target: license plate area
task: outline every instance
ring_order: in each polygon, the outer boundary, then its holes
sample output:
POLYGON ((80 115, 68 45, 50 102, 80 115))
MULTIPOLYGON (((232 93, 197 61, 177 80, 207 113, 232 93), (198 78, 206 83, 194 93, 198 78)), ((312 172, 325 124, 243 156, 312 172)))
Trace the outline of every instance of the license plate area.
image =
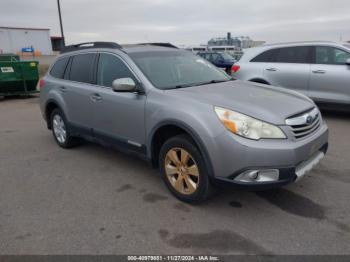
POLYGON ((297 176, 297 177, 296 181, 300 180, 303 177, 315 167, 321 160, 325 156, 324 152, 320 151, 318 151, 309 159, 303 162, 297 166, 295 172, 297 176))

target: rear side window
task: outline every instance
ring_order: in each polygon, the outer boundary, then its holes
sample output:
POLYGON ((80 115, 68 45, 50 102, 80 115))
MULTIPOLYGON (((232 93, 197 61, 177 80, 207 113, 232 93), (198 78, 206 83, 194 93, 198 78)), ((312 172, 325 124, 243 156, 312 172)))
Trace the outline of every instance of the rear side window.
POLYGON ((70 68, 70 75, 69 80, 85 83, 92 83, 93 79, 93 66, 94 62, 95 54, 79 54, 81 55, 76 55, 72 57, 72 60, 70 68))
POLYGON ((56 62, 53 66, 50 72, 50 75, 56 78, 58 78, 62 79, 69 59, 69 57, 65 57, 56 61, 56 62))

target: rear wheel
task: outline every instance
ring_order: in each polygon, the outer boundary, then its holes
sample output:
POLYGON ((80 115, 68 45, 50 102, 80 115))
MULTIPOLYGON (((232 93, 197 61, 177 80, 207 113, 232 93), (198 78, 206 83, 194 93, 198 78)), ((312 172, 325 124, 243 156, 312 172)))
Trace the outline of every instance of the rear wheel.
POLYGON ((69 148, 74 146, 78 144, 78 138, 74 137, 71 136, 68 128, 66 119, 63 113, 60 109, 57 108, 52 111, 50 119, 51 123, 52 131, 54 138, 58 145, 64 148, 69 148))
POLYGON ((171 192, 179 199, 185 202, 192 203, 199 203, 207 199, 212 194, 212 187, 209 181, 208 172, 203 158, 193 141, 186 135, 181 135, 171 138, 165 142, 161 149, 159 159, 160 172, 164 181, 171 192))

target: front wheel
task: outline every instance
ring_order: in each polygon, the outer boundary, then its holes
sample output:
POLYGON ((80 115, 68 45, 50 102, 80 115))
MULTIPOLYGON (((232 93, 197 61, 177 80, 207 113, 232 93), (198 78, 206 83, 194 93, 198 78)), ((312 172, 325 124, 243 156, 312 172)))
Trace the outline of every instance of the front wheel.
POLYGON ((202 202, 210 196, 212 192, 212 187, 210 183, 207 169, 203 158, 200 152, 190 137, 186 135, 180 135, 175 137, 174 137, 165 142, 161 149, 159 159, 160 172, 165 183, 169 189, 176 197, 182 201, 195 204, 202 202))

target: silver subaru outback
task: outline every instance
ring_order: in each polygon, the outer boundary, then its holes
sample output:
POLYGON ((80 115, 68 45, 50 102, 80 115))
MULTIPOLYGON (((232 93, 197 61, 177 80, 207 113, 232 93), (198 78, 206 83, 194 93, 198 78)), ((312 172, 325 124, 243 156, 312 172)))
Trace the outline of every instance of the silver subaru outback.
POLYGON ((317 107, 313 101, 300 93, 266 85, 235 80, 205 60, 188 52, 175 48, 169 44, 144 44, 128 46, 121 46, 115 43, 96 42, 67 47, 51 67, 45 77, 40 81, 42 114, 58 145, 64 148, 72 147, 84 139, 115 147, 126 152, 138 155, 151 162, 154 167, 159 168, 162 177, 169 190, 180 200, 192 203, 197 203, 208 198, 215 186, 222 185, 251 190, 259 190, 282 186, 300 179, 325 156, 328 145, 328 130, 317 107))
POLYGON ((246 50, 243 56, 232 68, 234 78, 288 88, 302 93, 308 96, 320 105, 350 111, 350 44, 346 43, 322 42, 299 42, 297 43, 287 43, 266 45, 246 50))

